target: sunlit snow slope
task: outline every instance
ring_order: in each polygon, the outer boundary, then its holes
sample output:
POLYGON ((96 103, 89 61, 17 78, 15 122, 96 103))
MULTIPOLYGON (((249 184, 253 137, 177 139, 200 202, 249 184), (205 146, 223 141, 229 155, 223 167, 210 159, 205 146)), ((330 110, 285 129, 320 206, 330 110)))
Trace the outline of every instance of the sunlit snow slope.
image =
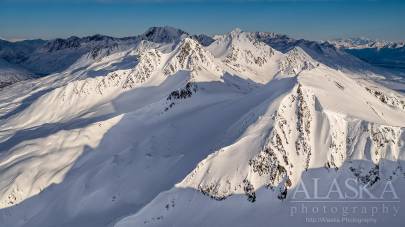
MULTIPOLYGON (((91 226, 246 226, 311 225, 302 221, 302 217, 290 217, 291 193, 300 182, 310 182, 313 177, 319 177, 322 190, 327 189, 335 177, 339 182, 352 176, 378 193, 388 180, 393 182, 400 198, 404 195, 405 123, 405 96, 380 84, 377 79, 385 76, 372 70, 364 70, 366 63, 355 61, 343 54, 312 50, 310 45, 294 45, 286 51, 281 51, 258 38, 258 34, 245 32, 237 29, 227 34, 215 36, 211 42, 201 44, 196 37, 170 27, 148 29, 139 39, 100 48, 94 58, 85 53, 64 70, 42 78, 24 81, 2 88, 0 95, 0 226, 16 227, 91 226), (332 68, 328 56, 339 59, 332 68)), ((404 216, 380 216, 379 222, 401 227, 404 216)))

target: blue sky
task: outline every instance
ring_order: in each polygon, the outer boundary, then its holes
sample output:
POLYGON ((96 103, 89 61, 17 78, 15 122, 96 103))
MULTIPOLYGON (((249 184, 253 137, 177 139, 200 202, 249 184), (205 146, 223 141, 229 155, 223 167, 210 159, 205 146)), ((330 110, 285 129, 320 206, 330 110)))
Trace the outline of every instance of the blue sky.
POLYGON ((143 32, 150 26, 168 25, 180 28, 192 34, 199 33, 214 34, 227 32, 237 27, 247 31, 272 31, 287 34, 293 37, 317 40, 343 37, 365 37, 390 40, 405 40, 405 1, 395 0, 253 0, 154 0, 83 0, 0 0, 0 37, 7 39, 38 38, 49 39, 59 37, 67 37, 73 35, 82 36, 96 34, 104 34, 119 37, 136 35, 143 32))

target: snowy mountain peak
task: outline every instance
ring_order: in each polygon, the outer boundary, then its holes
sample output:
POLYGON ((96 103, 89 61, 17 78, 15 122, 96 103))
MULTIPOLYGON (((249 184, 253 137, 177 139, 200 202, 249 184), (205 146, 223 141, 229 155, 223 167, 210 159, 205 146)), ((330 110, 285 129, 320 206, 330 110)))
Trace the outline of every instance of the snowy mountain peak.
POLYGON ((235 29, 235 30, 227 34, 220 36, 215 36, 215 41, 209 46, 207 48, 216 58, 220 58, 225 64, 233 70, 240 72, 245 72, 247 71, 253 73, 264 69, 266 65, 270 62, 270 58, 276 53, 269 45, 257 40, 252 34, 247 32, 243 32, 239 29, 235 29))
POLYGON ((159 43, 169 43, 176 42, 182 39, 183 38, 188 36, 188 33, 180 29, 174 28, 169 26, 165 26, 163 27, 152 27, 150 28, 144 33, 140 36, 141 38, 152 42, 159 43))
MULTIPOLYGON (((159 66, 161 63, 161 59, 162 53, 155 49, 147 49, 143 51, 142 51, 137 60, 138 62, 135 68, 128 70, 123 72, 123 74, 127 76, 122 86, 124 88, 131 88, 139 84, 144 82, 151 77, 152 74, 156 72, 156 70, 159 66), (127 73, 125 72, 130 71, 127 73)), ((118 73, 113 72, 112 74, 113 76, 117 74, 118 73)))
POLYGON ((173 52, 174 53, 170 58, 164 68, 164 73, 167 75, 172 74, 180 70, 190 70, 192 71, 205 69, 214 72, 218 72, 219 69, 214 60, 212 54, 205 50, 200 43, 195 40, 191 38, 186 38, 181 41, 173 52))
POLYGON ((196 35, 190 36, 194 39, 197 40, 200 44, 204 46, 208 46, 214 42, 215 40, 210 36, 203 34, 198 34, 200 35, 196 35))
POLYGON ((191 38, 187 37, 188 38, 183 39, 181 43, 180 42, 179 47, 180 49, 185 46, 189 46, 193 48, 201 47, 201 44, 197 41, 191 38))
POLYGON ((280 68, 281 74, 286 75, 296 75, 303 71, 304 70, 310 70, 320 65, 317 61, 316 61, 310 56, 300 47, 294 47, 294 48, 287 52, 284 58, 281 60, 280 64, 280 68))
POLYGON ((235 37, 239 36, 242 32, 243 34, 243 32, 240 28, 237 28, 233 29, 230 33, 229 32, 230 36, 235 37))

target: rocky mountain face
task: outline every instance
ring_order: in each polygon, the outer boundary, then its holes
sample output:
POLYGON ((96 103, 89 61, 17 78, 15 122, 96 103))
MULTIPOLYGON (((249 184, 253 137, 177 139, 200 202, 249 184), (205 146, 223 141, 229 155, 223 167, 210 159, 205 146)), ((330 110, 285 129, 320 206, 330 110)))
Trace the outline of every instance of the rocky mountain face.
MULTIPOLYGON (((367 65, 331 45, 293 39, 273 33, 250 33, 237 29, 227 34, 212 37, 190 36, 181 30, 165 27, 150 29, 139 37, 118 39, 104 36, 97 36, 50 41, 37 48, 25 64, 39 61, 45 63, 59 56, 75 61, 59 72, 36 79, 26 80, 1 89, 0 100, 0 223, 10 227, 37 226, 118 226, 266 226, 270 223, 308 226, 312 223, 303 223, 301 217, 291 216, 291 207, 295 204, 294 191, 302 183, 309 185, 315 177, 321 193, 327 191, 335 180, 341 182, 354 178, 358 184, 374 193, 381 191, 388 182, 394 185, 399 198, 404 195, 405 177, 405 96, 381 84, 377 79, 387 75, 364 70, 367 65)), ((401 226, 404 217, 399 216, 381 216, 379 220, 392 226, 401 226)))

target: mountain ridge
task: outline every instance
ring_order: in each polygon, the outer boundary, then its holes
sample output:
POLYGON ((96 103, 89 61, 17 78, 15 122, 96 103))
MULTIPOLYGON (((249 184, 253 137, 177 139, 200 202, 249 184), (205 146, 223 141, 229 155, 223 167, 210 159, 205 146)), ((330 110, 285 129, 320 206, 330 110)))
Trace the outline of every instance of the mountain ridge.
MULTIPOLYGON (((2 88, 0 95, 0 223, 11 227, 78 226, 113 226, 122 227, 150 225, 159 226, 266 226, 270 223, 310 226, 311 222, 302 224, 302 216, 290 218, 289 205, 294 204, 293 191, 303 182, 308 183, 319 176, 322 193, 336 180, 357 179, 360 186, 377 193, 389 181, 399 189, 405 187, 405 96, 380 82, 388 75, 371 71, 368 64, 357 61, 328 44, 295 40, 272 33, 250 33, 237 29, 227 34, 215 36, 209 42, 202 44, 194 37, 170 28, 153 28, 144 34, 144 40, 126 39, 122 45, 114 46, 115 41, 101 36, 86 38, 79 46, 75 37, 67 43, 57 41, 44 52, 48 58, 74 62, 60 72, 34 79, 21 81, 2 88), (267 43, 279 43, 274 48, 267 43), (79 57, 77 49, 84 52, 79 57)), ((400 227, 404 217, 381 216, 380 222, 400 227)), ((399 197, 405 195, 403 190, 398 190, 399 197)))
MULTIPOLYGON (((148 29, 142 34, 136 36, 117 38, 98 34, 90 36, 80 37, 72 36, 65 39, 60 38, 49 40, 29 40, 14 42, 2 41, 0 44, 0 57, 9 63, 18 65, 18 67, 23 68, 35 77, 46 75, 65 70, 82 56, 86 54, 92 59, 96 59, 102 55, 108 55, 115 52, 135 46, 142 40, 157 43, 173 43, 170 48, 173 49, 175 44, 185 37, 190 37, 198 41, 204 46, 208 46, 215 42, 215 38, 203 34, 197 35, 191 35, 183 30, 167 26, 162 27, 152 27, 148 29), (48 54, 52 53, 52 57, 48 54)), ((346 62, 337 62, 341 59, 350 58, 339 51, 338 41, 332 44, 303 40, 304 39, 297 40, 281 34, 270 32, 250 32, 250 36, 256 40, 263 42, 280 52, 285 53, 297 46, 302 48, 313 58, 332 67, 349 67, 348 61, 355 62, 351 69, 357 68, 362 62, 355 59, 351 59, 346 62), (332 57, 332 60, 325 60, 332 57)), ((360 58, 365 59, 361 54, 360 58)), ((366 42, 371 43, 371 41, 366 42)))

